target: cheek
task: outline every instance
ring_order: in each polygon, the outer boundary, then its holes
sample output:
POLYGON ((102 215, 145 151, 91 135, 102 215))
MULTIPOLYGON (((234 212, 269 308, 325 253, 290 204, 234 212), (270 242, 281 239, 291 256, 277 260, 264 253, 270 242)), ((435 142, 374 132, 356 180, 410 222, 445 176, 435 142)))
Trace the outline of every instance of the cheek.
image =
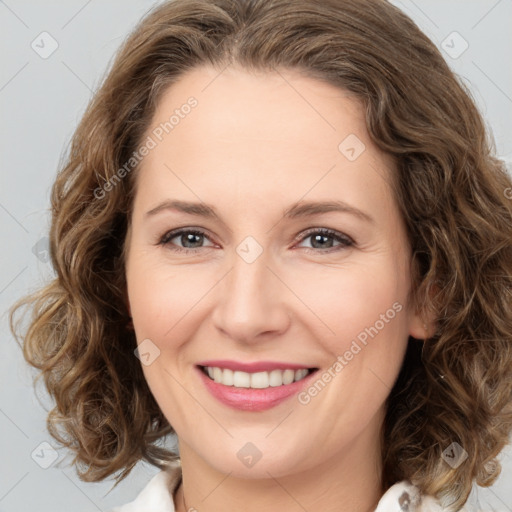
POLYGON ((312 273, 305 280, 303 275, 296 275, 292 285, 296 294, 306 304, 308 310, 301 319, 311 325, 315 325, 315 337, 328 343, 330 352, 339 354, 348 349, 352 340, 358 338, 364 343, 365 338, 370 339, 371 335, 368 331, 375 333, 374 326, 380 332, 389 334, 399 332, 403 327, 406 281, 391 266, 381 264, 360 266, 353 265, 316 274, 312 273))
POLYGON ((137 335, 137 339, 150 338, 158 345, 163 345, 165 340, 175 336, 177 331, 188 325, 195 312, 200 311, 199 303, 213 285, 209 284, 212 279, 211 272, 204 272, 196 266, 192 271, 183 266, 166 264, 165 262, 155 262, 155 258, 149 258, 143 254, 138 257, 133 257, 127 267, 127 275, 128 293, 134 326, 137 335))
MULTIPOLYGON (((303 280, 300 296, 308 298, 308 305, 315 315, 308 312, 304 318, 312 318, 306 325, 311 326, 311 335, 330 358, 325 361, 329 371, 324 371, 318 378, 328 382, 330 400, 325 400, 325 405, 334 403, 352 413, 354 417, 365 418, 379 407, 391 389, 399 371, 408 340, 407 319, 405 304, 408 282, 403 273, 393 262, 384 260, 377 264, 339 269, 322 278, 303 280)), ((299 287, 299 278, 295 282, 299 287)))

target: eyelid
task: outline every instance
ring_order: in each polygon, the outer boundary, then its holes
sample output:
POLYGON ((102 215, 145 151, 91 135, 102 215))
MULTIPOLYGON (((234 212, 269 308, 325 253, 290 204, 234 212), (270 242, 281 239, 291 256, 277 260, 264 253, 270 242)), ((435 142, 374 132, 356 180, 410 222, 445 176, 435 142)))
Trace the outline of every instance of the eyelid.
MULTIPOLYGON (((178 236, 184 233, 191 233, 195 234, 202 235, 207 239, 211 241, 207 231, 202 228, 190 227, 181 227, 183 228, 178 228, 166 232, 161 236, 159 238, 158 244, 167 245, 169 241, 178 236)), ((192 249, 177 247, 184 251, 192 251, 196 252, 198 249, 192 249)), ((207 247, 203 247, 202 250, 207 247)))
MULTIPOLYGON (((306 247, 301 248, 309 252, 324 254, 334 252, 344 248, 346 249, 355 246, 356 242, 349 236, 343 233, 333 229, 324 227, 314 227, 301 231, 294 239, 294 244, 306 240, 311 234, 318 233, 333 238, 339 242, 339 245, 324 250, 306 247)), ((169 245, 170 240, 184 233, 189 233, 201 235, 214 244, 208 233, 205 229, 191 226, 178 228, 165 232, 159 239, 156 245, 169 245)), ((183 247, 175 246, 171 250, 178 253, 196 253, 201 249, 213 248, 211 246, 201 247, 192 249, 183 247)))
POLYGON ((318 233, 335 238, 339 239, 343 241, 348 245, 355 245, 355 241, 349 236, 343 233, 336 230, 330 228, 320 227, 315 227, 313 228, 309 228, 304 231, 301 231, 294 240, 295 242, 304 240, 309 236, 314 233, 318 233))

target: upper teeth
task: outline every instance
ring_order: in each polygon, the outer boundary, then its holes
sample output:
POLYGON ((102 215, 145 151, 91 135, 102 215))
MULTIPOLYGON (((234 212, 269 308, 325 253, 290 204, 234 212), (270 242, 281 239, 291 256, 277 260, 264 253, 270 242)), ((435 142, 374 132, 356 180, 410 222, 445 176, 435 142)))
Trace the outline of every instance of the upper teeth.
POLYGON ((290 384, 295 381, 301 380, 309 373, 308 369, 303 369, 295 370, 291 369, 281 370, 277 369, 269 372, 265 371, 253 373, 249 373, 241 371, 234 371, 229 369, 225 369, 217 367, 204 367, 208 374, 215 382, 230 386, 241 388, 253 388, 262 389, 270 387, 275 387, 290 384))

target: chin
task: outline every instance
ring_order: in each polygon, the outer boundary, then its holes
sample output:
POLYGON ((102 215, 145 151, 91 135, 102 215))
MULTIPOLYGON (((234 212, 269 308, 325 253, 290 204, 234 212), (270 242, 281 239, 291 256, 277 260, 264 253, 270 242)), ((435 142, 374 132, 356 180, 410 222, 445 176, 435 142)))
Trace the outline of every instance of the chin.
MULTIPOLYGON (((253 442, 249 441, 238 442, 233 440, 230 446, 219 446, 220 453, 216 453, 209 448, 203 459, 210 466, 221 473, 228 474, 232 477, 244 479, 266 479, 272 477, 281 477, 293 474, 308 469, 308 466, 314 466, 315 462, 309 457, 305 457, 306 451, 293 449, 291 454, 281 449, 274 444, 264 440, 266 433, 262 435, 262 440, 253 442)), ((296 446, 304 446, 305 442, 300 442, 296 446)))

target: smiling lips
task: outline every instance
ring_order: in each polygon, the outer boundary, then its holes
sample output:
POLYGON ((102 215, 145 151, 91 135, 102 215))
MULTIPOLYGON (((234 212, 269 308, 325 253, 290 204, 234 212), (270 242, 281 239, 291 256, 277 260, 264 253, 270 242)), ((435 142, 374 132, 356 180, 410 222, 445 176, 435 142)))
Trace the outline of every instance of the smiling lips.
POLYGON ((240 363, 233 361, 206 361, 199 364, 197 368, 204 383, 211 394, 224 404, 240 410, 253 411, 261 411, 275 406, 298 392, 316 369, 288 363, 265 362, 251 363, 240 363))

